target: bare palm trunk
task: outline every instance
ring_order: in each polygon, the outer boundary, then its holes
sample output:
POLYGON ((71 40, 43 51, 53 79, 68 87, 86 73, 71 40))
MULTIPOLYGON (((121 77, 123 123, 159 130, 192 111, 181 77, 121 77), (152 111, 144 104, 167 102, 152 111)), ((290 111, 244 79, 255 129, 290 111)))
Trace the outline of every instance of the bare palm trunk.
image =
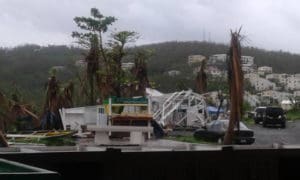
POLYGON ((8 144, 1 130, 0 132, 0 147, 8 147, 8 144))
POLYGON ((90 75, 89 77, 90 91, 89 104, 92 105, 94 104, 94 80, 93 75, 90 75))
POLYGON ((207 77, 205 71, 206 60, 205 60, 203 61, 202 61, 200 70, 197 75, 196 80, 196 89, 198 93, 202 94, 206 92, 207 90, 207 77))
POLYGON ((237 128, 239 132, 239 122, 241 119, 242 115, 243 93, 243 76, 240 63, 241 54, 240 39, 240 31, 238 32, 231 32, 231 45, 229 55, 229 63, 228 74, 230 89, 229 87, 230 93, 230 113, 229 126, 224 138, 224 145, 233 144, 234 132, 235 125, 237 128))

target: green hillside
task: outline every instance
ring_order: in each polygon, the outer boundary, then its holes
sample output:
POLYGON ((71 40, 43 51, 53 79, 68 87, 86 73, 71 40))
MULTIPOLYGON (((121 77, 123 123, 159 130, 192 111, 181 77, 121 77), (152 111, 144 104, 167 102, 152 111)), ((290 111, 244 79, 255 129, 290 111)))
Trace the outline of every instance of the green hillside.
MULTIPOLYGON (((49 76, 49 71, 52 66, 63 66, 67 68, 57 74, 60 81, 64 82, 75 77, 75 68, 74 64, 76 60, 83 59, 83 50, 78 48, 63 46, 51 46, 43 47, 35 45, 25 45, 9 49, 5 48, 0 48, 0 89, 9 95, 16 89, 21 92, 26 99, 41 103, 44 91, 44 86, 49 76)), ((226 53, 228 49, 228 45, 195 41, 193 42, 167 42, 140 46, 139 48, 145 48, 153 50, 153 55, 148 62, 149 75, 150 79, 155 82, 157 88, 164 92, 170 92, 181 89, 194 87, 194 76, 192 72, 193 68, 188 66, 187 59, 189 55, 200 54, 207 57, 214 54, 226 53), (182 72, 180 76, 170 77, 165 73, 170 70, 178 70, 182 72)), ((259 66, 265 65, 273 67, 274 72, 281 73, 300 73, 300 55, 285 52, 269 51, 256 48, 244 47, 242 55, 255 56, 255 63, 259 66)), ((220 80, 216 80, 208 85, 210 90, 215 90, 223 86, 220 80)), ((130 62, 130 59, 125 60, 130 62)))
MULTIPOLYGON (((192 67, 188 67, 187 60, 189 55, 200 54, 209 57, 209 55, 226 53, 229 47, 227 45, 221 44, 193 41, 195 42, 169 42, 147 45, 142 47, 151 49, 155 52, 153 57, 149 61, 149 69, 150 76, 157 84, 158 88, 164 91, 173 91, 178 86, 182 86, 184 82, 187 87, 193 88, 193 81, 195 77, 192 73, 192 67), (164 73, 170 70, 179 70, 182 72, 181 76, 173 78, 167 77, 164 73)), ((277 73, 300 73, 300 55, 286 52, 276 51, 269 51, 261 49, 250 47, 244 47, 241 54, 255 57, 255 63, 259 66, 264 66, 264 65, 273 67, 273 71, 277 73)), ((219 84, 217 79, 216 82, 208 87, 212 91, 219 84)))

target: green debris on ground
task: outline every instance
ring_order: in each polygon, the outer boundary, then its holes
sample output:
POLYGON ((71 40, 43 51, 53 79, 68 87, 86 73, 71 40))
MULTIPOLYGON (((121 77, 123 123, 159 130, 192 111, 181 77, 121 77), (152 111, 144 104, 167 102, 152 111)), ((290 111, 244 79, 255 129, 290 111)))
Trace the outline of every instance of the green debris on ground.
POLYGON ((210 142, 200 139, 196 139, 194 136, 190 135, 188 136, 179 135, 175 136, 169 136, 165 138, 165 139, 177 141, 190 143, 205 144, 215 144, 217 143, 211 142, 210 142))
POLYGON ((37 138, 17 138, 13 140, 14 139, 9 140, 9 142, 14 143, 18 143, 35 144, 43 144, 47 146, 75 146, 76 144, 75 139, 71 137, 60 137, 58 138, 41 139, 37 138))

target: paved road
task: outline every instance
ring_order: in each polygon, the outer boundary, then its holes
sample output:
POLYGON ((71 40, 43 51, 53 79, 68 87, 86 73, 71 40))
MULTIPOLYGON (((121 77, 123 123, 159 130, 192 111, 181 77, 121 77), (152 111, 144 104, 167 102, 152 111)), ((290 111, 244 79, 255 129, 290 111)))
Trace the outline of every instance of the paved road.
POLYGON ((278 128, 274 127, 269 127, 265 128, 260 125, 249 125, 248 127, 255 131, 254 132, 256 139, 254 145, 270 145, 274 143, 287 144, 292 145, 296 144, 300 145, 300 121, 296 121, 292 122, 287 122, 286 127, 285 129, 278 128))

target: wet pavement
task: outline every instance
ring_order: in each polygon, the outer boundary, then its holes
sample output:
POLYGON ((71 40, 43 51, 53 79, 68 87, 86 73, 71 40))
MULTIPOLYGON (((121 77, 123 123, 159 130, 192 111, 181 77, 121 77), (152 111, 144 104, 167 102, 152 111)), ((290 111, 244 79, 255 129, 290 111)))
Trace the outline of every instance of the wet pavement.
POLYGON ((253 125, 247 125, 250 129, 254 130, 254 134, 256 139, 254 145, 270 145, 275 143, 279 144, 290 145, 300 145, 300 120, 296 120, 298 121, 288 121, 286 124, 286 128, 283 129, 278 127, 264 127, 263 128, 261 124, 253 125))

